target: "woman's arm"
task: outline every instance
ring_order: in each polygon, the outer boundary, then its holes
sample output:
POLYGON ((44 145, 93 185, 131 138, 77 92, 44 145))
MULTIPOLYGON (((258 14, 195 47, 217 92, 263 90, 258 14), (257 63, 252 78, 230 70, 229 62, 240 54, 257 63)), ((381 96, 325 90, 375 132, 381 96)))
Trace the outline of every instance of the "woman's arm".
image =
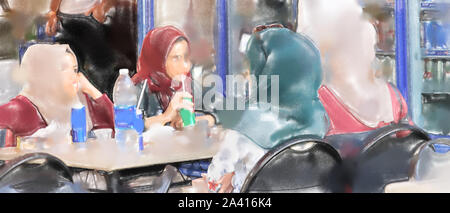
POLYGON ((85 15, 90 15, 92 14, 93 16, 98 22, 103 23, 106 21, 106 14, 109 10, 117 5, 118 1, 119 0, 102 0, 101 3, 98 4, 85 13, 85 15))
POLYGON ((112 129, 114 135, 114 106, 110 99, 104 94, 103 94, 91 84, 81 71, 78 75, 78 79, 81 91, 85 94, 87 103, 89 109, 90 115, 93 125, 93 130, 100 129, 112 129))
POLYGON ((215 125, 217 122, 216 123, 216 118, 213 116, 208 114, 206 115, 196 117, 196 121, 200 120, 204 120, 208 121, 208 126, 210 126, 210 127, 215 125))
POLYGON ((58 11, 62 0, 52 0, 50 4, 50 12, 56 12, 58 11))
POLYGON ((179 110, 183 108, 186 109, 193 111, 193 107, 194 107, 192 102, 189 102, 183 101, 183 98, 193 98, 191 97, 193 96, 186 92, 177 92, 172 98, 166 110, 162 114, 149 117, 145 119, 145 128, 147 129, 151 126, 158 123, 159 124, 163 125, 163 126, 170 122, 173 124, 178 123, 180 119, 179 110))
POLYGON ((99 98, 103 95, 98 89, 93 86, 85 76, 83 73, 79 72, 78 74, 78 78, 81 91, 87 94, 94 99, 98 99, 99 98))
POLYGON ((56 33, 57 29, 57 25, 58 19, 57 14, 59 10, 60 5, 62 0, 52 0, 50 4, 50 10, 47 14, 48 21, 46 25, 46 34, 49 36, 54 36, 56 33))
POLYGON ((155 124, 159 124, 163 126, 167 124, 171 120, 164 114, 159 114, 161 115, 156 115, 151 117, 145 118, 145 128, 148 129, 153 125, 155 124))
MULTIPOLYGON (((214 116, 210 115, 203 115, 201 116, 196 116, 195 121, 196 119, 196 123, 197 122, 201 120, 206 120, 208 122, 208 126, 212 127, 213 126, 216 124, 216 118, 214 116)), ((178 117, 175 121, 172 121, 171 126, 175 128, 176 129, 181 129, 183 126, 183 122, 181 118, 182 117, 178 117)))

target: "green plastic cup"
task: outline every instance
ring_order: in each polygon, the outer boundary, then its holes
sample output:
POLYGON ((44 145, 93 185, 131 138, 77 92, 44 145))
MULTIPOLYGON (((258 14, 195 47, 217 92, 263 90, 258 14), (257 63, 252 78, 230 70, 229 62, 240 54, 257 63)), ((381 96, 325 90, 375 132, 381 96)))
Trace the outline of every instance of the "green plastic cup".
MULTIPOLYGON (((180 115, 183 121, 183 126, 186 127, 195 125, 195 113, 185 109, 181 109, 180 111, 180 115)), ((190 98, 182 98, 185 100, 190 100, 188 101, 192 102, 192 99, 190 98)))

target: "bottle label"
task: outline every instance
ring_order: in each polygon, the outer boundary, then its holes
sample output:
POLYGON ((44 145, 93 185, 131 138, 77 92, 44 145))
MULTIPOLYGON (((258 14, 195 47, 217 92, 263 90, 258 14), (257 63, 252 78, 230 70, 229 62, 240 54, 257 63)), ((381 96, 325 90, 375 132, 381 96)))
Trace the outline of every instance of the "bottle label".
POLYGON ((114 107, 115 119, 115 127, 119 129, 128 129, 133 128, 133 122, 135 122, 136 114, 136 108, 133 104, 133 106, 116 106, 114 107))
MULTIPOLYGON (((180 115, 183 121, 183 125, 184 127, 191 126, 195 125, 195 113, 185 109, 181 109, 180 111, 180 115)), ((192 99, 188 98, 183 98, 186 100, 188 100, 192 102, 192 99)))
POLYGON ((86 132, 86 111, 84 106, 80 108, 72 108, 71 115, 71 126, 72 128, 71 133, 72 137, 72 141, 76 143, 81 142, 86 142, 87 135, 86 132))

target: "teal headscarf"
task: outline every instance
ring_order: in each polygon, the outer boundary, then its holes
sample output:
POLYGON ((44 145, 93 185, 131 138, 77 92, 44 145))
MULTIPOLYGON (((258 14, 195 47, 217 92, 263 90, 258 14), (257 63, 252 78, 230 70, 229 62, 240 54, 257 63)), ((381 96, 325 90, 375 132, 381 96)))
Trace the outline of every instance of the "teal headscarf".
MULTIPOLYGON (((244 111, 218 111, 219 118, 224 128, 233 129, 245 135, 262 148, 270 149, 297 136, 304 135, 314 135, 323 138, 327 129, 326 115, 322 105, 319 101, 317 91, 322 81, 322 73, 320 57, 320 53, 310 39, 285 28, 270 28, 254 33, 248 42, 246 54, 250 67, 250 74, 256 76, 257 82, 260 75, 268 75, 269 80, 273 74, 279 76, 279 98, 278 115, 266 107, 249 108, 248 100, 244 111)), ((267 86, 268 100, 272 100, 270 96, 278 94, 270 94, 271 86, 268 82, 267 86)), ((258 90, 260 86, 258 81, 258 90)))

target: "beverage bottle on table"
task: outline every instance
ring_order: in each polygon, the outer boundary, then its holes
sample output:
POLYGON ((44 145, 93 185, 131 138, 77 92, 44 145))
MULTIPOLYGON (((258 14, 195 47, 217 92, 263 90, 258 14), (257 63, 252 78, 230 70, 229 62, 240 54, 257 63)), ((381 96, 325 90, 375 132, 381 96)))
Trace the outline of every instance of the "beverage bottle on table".
POLYGON ((115 118, 115 137, 117 142, 121 145, 129 142, 133 143, 138 141, 138 134, 133 128, 133 124, 136 118, 136 104, 137 100, 136 89, 129 75, 128 69, 120 69, 120 74, 116 81, 113 91, 114 110, 115 118))
POLYGON ((72 107, 71 114, 71 130, 72 142, 75 143, 79 143, 86 142, 87 137, 86 124, 86 111, 85 107, 81 103, 77 103, 72 107))
MULTIPOLYGON (((182 119, 184 127, 193 126, 195 125, 195 112, 194 112, 184 108, 180 110, 180 115, 182 119)), ((186 86, 190 86, 191 85, 186 83, 186 78, 184 75, 181 79, 182 86, 182 90, 183 92, 190 91, 190 89, 187 89, 186 86)), ((186 101, 190 101, 191 103, 193 102, 192 98, 183 98, 185 102, 186 101)))

